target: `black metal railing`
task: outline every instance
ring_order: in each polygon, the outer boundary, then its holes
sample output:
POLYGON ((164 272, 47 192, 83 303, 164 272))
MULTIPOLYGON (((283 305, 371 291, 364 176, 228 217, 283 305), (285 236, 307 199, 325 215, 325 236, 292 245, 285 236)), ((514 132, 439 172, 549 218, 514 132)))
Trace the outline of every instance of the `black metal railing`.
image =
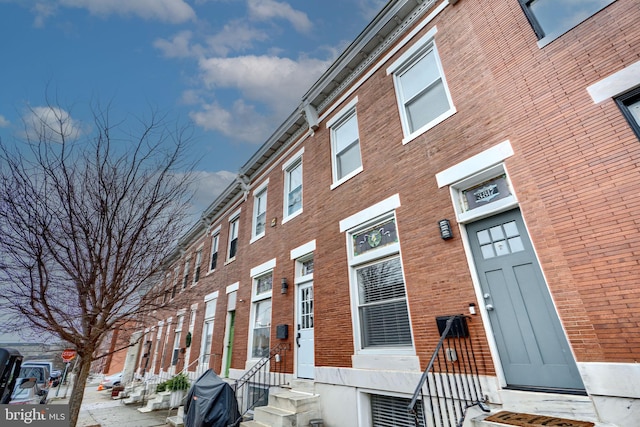
POLYGON ((234 387, 240 413, 240 419, 244 419, 248 412, 253 410, 255 407, 264 406, 268 404, 269 387, 279 386, 285 384, 286 378, 284 370, 285 363, 288 346, 284 344, 279 344, 269 350, 269 354, 260 359, 257 363, 235 382, 234 387))
POLYGON ((428 426, 425 417, 431 417, 431 426, 450 427, 462 427, 468 409, 476 405, 485 412, 489 412, 485 397, 482 391, 476 358, 464 315, 437 317, 438 326, 441 333, 440 339, 413 395, 408 410, 413 415, 416 427, 423 427, 428 426), (424 404, 425 411, 419 410, 418 405, 424 404))

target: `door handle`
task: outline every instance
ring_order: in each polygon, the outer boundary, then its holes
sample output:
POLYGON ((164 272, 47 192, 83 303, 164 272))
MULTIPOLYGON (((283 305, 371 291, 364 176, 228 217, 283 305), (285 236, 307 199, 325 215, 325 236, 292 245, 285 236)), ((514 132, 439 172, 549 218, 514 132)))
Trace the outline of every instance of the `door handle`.
POLYGON ((298 349, 300 346, 299 340, 301 337, 301 335, 299 331, 296 336, 296 342, 298 349))
POLYGON ((486 304, 485 307, 487 311, 492 311, 494 310, 494 306, 491 304, 486 304))

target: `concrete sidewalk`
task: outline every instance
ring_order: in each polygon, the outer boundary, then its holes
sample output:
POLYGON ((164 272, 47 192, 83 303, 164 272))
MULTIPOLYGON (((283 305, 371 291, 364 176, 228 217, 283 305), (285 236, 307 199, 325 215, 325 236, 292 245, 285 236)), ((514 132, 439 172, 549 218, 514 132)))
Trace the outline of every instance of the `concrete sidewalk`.
MULTIPOLYGON (((142 405, 124 405, 120 399, 112 399, 110 390, 97 391, 98 384, 88 383, 85 388, 83 400, 78 420, 77 427, 160 427, 171 426, 165 422, 169 412, 165 409, 142 414, 138 409, 142 405)), ((67 404, 73 387, 70 383, 67 390, 67 386, 61 385, 60 390, 54 389, 50 390, 50 404, 67 404), (58 397, 56 397, 56 391, 58 391, 58 397)), ((175 408, 170 415, 176 415, 175 408)))

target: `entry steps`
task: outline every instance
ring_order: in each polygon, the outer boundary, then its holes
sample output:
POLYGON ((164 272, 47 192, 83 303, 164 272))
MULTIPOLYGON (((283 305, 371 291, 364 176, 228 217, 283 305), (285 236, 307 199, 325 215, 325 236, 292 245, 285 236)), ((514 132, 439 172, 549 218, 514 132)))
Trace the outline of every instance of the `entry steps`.
POLYGON ((273 388, 269 395, 267 406, 254 408, 254 413, 253 420, 241 422, 241 427, 304 427, 318 425, 322 425, 320 418, 319 402, 319 396, 313 392, 313 381, 293 380, 290 385, 290 389, 283 387, 277 388, 273 388))

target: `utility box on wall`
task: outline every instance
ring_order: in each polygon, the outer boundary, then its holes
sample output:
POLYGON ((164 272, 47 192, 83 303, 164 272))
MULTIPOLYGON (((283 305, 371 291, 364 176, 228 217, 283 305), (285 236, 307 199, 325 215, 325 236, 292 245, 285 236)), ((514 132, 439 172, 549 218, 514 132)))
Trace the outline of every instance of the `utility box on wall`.
POLYGON ((276 338, 279 339, 288 339, 288 324, 281 324, 276 326, 276 338))

